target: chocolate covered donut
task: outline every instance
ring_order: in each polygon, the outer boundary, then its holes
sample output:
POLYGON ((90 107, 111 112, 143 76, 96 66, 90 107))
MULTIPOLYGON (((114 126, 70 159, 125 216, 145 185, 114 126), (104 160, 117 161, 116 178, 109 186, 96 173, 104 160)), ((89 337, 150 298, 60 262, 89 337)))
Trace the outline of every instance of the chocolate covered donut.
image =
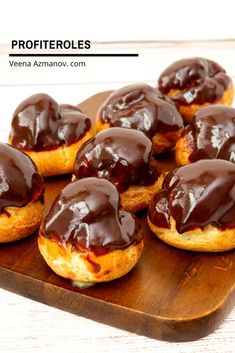
POLYGON ((57 273, 62 276, 76 281, 85 282, 99 282, 108 281, 122 276, 128 272, 136 263, 141 254, 143 246, 143 239, 140 230, 140 225, 135 217, 120 208, 119 195, 114 185, 105 179, 91 178, 87 178, 70 184, 63 189, 54 202, 50 210, 44 219, 40 230, 39 243, 39 248, 48 265, 57 273))
POLYGON ((88 177, 96 177, 108 179, 116 186, 120 193, 122 207, 131 212, 136 212, 146 207, 153 191, 159 189, 159 174, 156 168, 156 163, 152 157, 152 145, 150 141, 142 132, 130 129, 120 128, 111 128, 100 132, 93 138, 86 142, 79 150, 76 157, 74 168, 74 174, 77 180, 88 177))
POLYGON ((130 85, 113 92, 101 106, 97 114, 96 125, 98 131, 112 127, 119 127, 131 129, 135 129, 141 131, 152 141, 154 153, 159 153, 173 148, 183 126, 183 121, 178 111, 175 106, 169 98, 165 97, 158 91, 152 87, 146 84, 133 84, 135 85, 130 85))
POLYGON ((235 247, 235 240, 234 236, 235 224, 235 164, 222 160, 203 160, 176 169, 169 173, 165 178, 163 182, 162 190, 154 195, 151 200, 148 211, 148 221, 151 229, 162 240, 174 246, 190 250, 201 251, 223 251, 231 249, 235 247))
POLYGON ((44 200, 43 198, 44 192, 44 182, 42 178, 38 173, 36 166, 30 158, 26 154, 7 144, 0 143, 0 186, 0 242, 7 242, 17 240, 32 234, 39 226, 42 217, 44 200))
POLYGON ((226 73, 224 69, 214 61, 202 58, 188 58, 177 61, 164 70, 160 76, 158 82, 158 89, 164 94, 169 96, 177 105, 181 114, 186 121, 191 122, 196 111, 205 105, 212 104, 224 104, 231 105, 233 100, 233 86, 231 78, 226 73))
POLYGON ((83 142, 90 138, 93 134, 90 119, 76 107, 69 105, 59 105, 56 101, 46 94, 35 94, 24 101, 18 106, 13 115, 9 142, 14 146, 28 154, 33 159, 42 175, 46 176, 50 175, 63 174, 71 172, 77 150, 83 142))
POLYGON ((223 159, 235 163, 235 109, 231 107, 223 105, 210 105, 199 110, 196 114, 192 124, 186 127, 176 145, 176 159, 178 164, 183 165, 202 159, 223 159))

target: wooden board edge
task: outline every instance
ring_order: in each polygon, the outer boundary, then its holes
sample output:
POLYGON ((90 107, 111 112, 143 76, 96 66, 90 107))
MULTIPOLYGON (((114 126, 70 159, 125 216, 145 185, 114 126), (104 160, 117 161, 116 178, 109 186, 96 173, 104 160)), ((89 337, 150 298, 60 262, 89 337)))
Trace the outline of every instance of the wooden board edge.
POLYGON ((0 283, 2 288, 20 295, 74 314, 105 324, 137 334, 146 336, 152 338, 172 342, 184 342, 196 340, 206 336, 211 333, 221 324, 227 313, 231 310, 235 296, 235 290, 231 291, 230 295, 220 308, 217 309, 209 314, 202 317, 191 320, 173 320, 163 319, 107 302, 100 300, 47 283, 4 268, 0 268, 0 283), (99 310, 96 309, 99 305, 99 310))

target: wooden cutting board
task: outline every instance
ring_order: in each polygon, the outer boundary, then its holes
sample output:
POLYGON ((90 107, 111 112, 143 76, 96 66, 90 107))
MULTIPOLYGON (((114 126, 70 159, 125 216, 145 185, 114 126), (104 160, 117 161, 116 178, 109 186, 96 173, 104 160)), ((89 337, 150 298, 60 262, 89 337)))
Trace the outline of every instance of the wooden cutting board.
MULTIPOLYGON (((67 280, 59 277, 47 266, 37 248, 37 234, 26 239, 10 244, 0 244, 0 286, 6 289, 52 306, 104 323, 154 338, 171 341, 186 341, 198 339, 212 332, 221 322, 232 307, 235 293, 235 251, 217 254, 194 253, 176 249, 165 244, 156 238, 149 229, 146 223, 145 215, 141 215, 141 220, 145 229, 145 246, 142 257, 136 267, 123 278, 107 283, 101 284, 85 289, 76 288, 67 280)), ((70 177, 55 177, 46 179, 46 212, 60 190, 70 181, 70 177)), ((102 100, 106 98, 108 93, 104 92, 91 97, 79 106, 93 118, 102 100)), ((172 168, 174 164, 171 157, 161 158, 160 163, 164 170, 172 168)))

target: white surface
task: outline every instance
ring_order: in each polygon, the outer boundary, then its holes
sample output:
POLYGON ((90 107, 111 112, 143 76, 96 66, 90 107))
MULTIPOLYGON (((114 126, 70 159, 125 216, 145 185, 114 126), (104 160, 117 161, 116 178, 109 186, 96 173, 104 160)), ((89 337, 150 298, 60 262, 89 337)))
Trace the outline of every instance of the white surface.
POLYGON ((0 28, 0 43, 6 42, 15 39, 85 39, 100 41, 131 40, 141 40, 208 39, 235 38, 234 15, 234 0, 211 0, 207 1, 203 0, 192 1, 186 0, 167 0, 163 1, 149 0, 142 1, 124 0, 119 0, 113 3, 109 0, 101 0, 97 1, 91 0, 80 1, 76 0, 56 1, 41 0, 36 4, 31 0, 2 1, 0 28))
MULTIPOLYGON (((225 322, 215 333, 196 342, 176 344, 162 342, 139 336, 91 321, 32 301, 0 289, 0 353, 25 353, 40 353, 115 352, 130 352, 201 353, 235 353, 235 335, 234 331, 235 319, 235 310, 226 318, 225 322)), ((0 48, 0 140, 6 142, 12 113, 21 100, 32 94, 40 91, 50 94, 60 102, 75 104, 85 99, 90 95, 102 90, 114 89, 130 82, 145 80, 155 85, 157 76, 169 63, 178 58, 195 55, 213 58, 226 68, 231 75, 235 77, 235 42, 230 42, 218 43, 201 43, 195 44, 179 43, 175 44, 169 43, 136 44, 132 45, 121 44, 125 50, 139 50, 144 56, 138 61, 123 61, 121 65, 113 61, 99 60, 99 66, 95 67, 96 60, 87 68, 82 77, 78 74, 66 71, 61 71, 56 74, 49 71, 32 72, 28 70, 22 71, 8 69, 6 65, 7 56, 5 47, 0 48)), ((107 48, 112 51, 117 49, 116 45, 112 45, 107 48)), ((105 50, 99 45, 98 50, 105 50)))
POLYGON ((235 353, 235 336, 234 332, 235 316, 235 310, 227 317, 223 325, 212 334, 200 340, 187 343, 171 343, 159 341, 130 333, 88 320, 30 300, 6 291, 0 290, 0 311, 1 315, 0 324, 0 352, 3 353, 67 353, 104 353, 108 352, 139 353, 157 352, 172 353, 235 353))

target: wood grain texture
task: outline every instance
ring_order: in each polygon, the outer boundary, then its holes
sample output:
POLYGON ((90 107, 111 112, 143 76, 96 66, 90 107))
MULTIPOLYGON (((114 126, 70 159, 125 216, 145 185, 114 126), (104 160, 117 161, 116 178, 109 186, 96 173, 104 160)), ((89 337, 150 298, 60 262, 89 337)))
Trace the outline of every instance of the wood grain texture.
MULTIPOLYGON (((100 322, 107 323, 133 332, 160 339, 174 341, 194 340, 204 336, 213 331, 221 322, 231 307, 234 299, 235 269, 233 264, 235 251, 221 254, 207 254, 193 253, 172 248, 158 240, 150 231, 143 215, 142 220, 145 227, 145 247, 143 255, 136 268, 123 278, 112 282, 81 290, 72 286, 70 282, 55 275, 45 263, 37 249, 36 235, 29 238, 13 244, 0 245, 0 285, 4 288, 42 302, 100 322)), ((70 180, 66 178, 54 178, 47 180, 47 189, 46 198, 48 207, 58 192, 70 180)), ((108 94, 104 93, 94 96, 79 106, 90 115, 94 117, 97 108, 108 94)), ((170 168, 171 164, 163 162, 164 167, 170 168)))

